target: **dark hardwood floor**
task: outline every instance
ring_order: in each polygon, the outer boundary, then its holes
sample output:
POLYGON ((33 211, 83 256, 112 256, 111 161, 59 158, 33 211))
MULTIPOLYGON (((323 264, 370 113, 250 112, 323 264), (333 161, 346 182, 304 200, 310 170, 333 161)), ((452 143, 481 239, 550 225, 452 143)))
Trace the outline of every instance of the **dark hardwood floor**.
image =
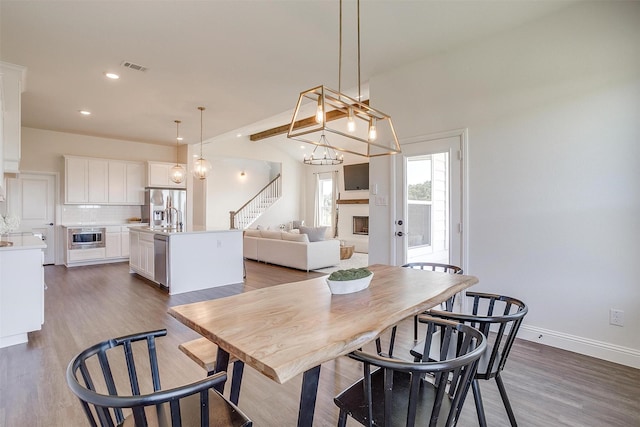
MULTIPOLYGON (((66 386, 65 371, 69 360, 82 349, 107 338, 153 329, 167 328, 168 335, 158 341, 164 388, 190 382, 203 377, 205 372, 178 350, 178 343, 199 337, 196 333, 169 316, 166 311, 170 306, 230 295, 272 285, 315 277, 318 273, 309 273, 247 261, 246 283, 173 296, 138 276, 130 274, 126 263, 68 269, 62 266, 45 266, 45 278, 48 288, 45 295, 45 323, 42 330, 30 334, 29 343, 0 349, 0 427, 47 426, 87 426, 79 403, 66 386)), ((517 340, 504 373, 504 380, 520 426, 640 427, 640 370, 627 367, 525 341, 517 340)), ((295 426, 301 377, 280 386, 247 367, 239 405, 257 426, 295 426)), ((337 410, 331 399, 359 377, 360 367, 346 356, 322 365, 314 426, 335 426, 337 421, 337 410)), ((481 381, 481 387, 490 426, 507 426, 508 422, 494 382, 481 381)), ((400 326, 396 355, 404 354, 412 344, 412 325, 410 320, 400 326)), ((469 395, 459 426, 477 426, 473 400, 469 395)), ((356 425, 351 419, 349 425, 356 425)))

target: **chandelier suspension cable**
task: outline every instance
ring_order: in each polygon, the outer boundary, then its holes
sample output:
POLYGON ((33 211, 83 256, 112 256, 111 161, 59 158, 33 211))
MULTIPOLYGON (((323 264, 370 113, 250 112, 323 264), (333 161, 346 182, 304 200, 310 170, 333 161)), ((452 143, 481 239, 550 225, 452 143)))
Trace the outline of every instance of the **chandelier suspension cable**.
POLYGON ((357 80, 358 88, 358 96, 357 100, 362 102, 361 95, 361 82, 360 77, 361 79, 360 62, 360 45, 361 47, 360 40, 360 0, 357 0, 357 64, 358 82, 357 80))
POLYGON ((198 108, 200 111, 201 118, 200 123, 200 141, 201 139, 200 148, 200 158, 204 157, 203 156, 203 147, 202 149, 203 143, 203 112, 205 108, 206 107, 198 107, 198 108))
POLYGON ((342 11, 342 0, 340 0, 339 4, 340 8, 339 15, 339 68, 338 89, 338 93, 342 94, 341 87, 341 81, 342 59, 342 20, 343 16, 342 11))

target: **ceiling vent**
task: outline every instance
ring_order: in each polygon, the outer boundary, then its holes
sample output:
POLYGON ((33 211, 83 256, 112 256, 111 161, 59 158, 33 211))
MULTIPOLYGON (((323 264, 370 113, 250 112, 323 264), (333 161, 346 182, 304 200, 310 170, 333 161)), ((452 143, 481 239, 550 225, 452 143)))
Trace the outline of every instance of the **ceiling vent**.
POLYGON ((128 61, 123 61, 121 64, 123 67, 138 71, 142 71, 143 72, 147 71, 147 67, 128 61))

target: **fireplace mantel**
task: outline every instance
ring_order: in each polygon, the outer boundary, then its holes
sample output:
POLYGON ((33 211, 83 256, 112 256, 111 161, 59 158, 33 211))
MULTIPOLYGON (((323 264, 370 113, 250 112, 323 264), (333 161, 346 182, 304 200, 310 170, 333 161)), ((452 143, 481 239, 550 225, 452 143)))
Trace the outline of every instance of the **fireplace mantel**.
POLYGON ((335 202, 338 204, 367 204, 369 203, 369 199, 340 199, 335 202))

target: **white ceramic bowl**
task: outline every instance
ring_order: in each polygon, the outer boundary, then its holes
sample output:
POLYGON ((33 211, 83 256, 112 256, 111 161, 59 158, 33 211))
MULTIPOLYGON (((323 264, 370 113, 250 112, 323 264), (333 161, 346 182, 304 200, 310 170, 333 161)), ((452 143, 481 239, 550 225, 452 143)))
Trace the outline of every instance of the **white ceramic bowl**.
POLYGON ((357 292, 365 289, 369 286, 371 281, 373 277, 373 272, 370 275, 363 278, 345 281, 334 281, 327 278, 326 280, 332 294, 345 294, 357 292))

